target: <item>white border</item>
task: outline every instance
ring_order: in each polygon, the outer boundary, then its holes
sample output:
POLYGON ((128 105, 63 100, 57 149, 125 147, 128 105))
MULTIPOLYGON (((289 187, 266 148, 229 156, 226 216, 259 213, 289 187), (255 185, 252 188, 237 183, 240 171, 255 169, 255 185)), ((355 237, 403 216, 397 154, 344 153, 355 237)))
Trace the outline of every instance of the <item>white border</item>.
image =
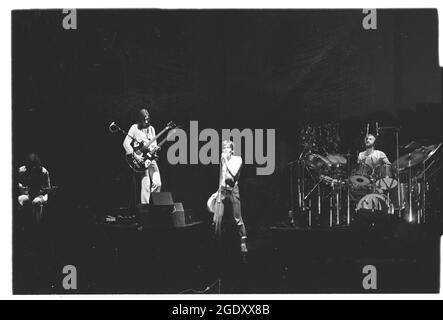
MULTIPOLYGON (((12 296, 11 231, 11 202, 12 198, 11 191, 11 73, 11 10, 16 9, 47 8, 166 8, 170 9, 181 8, 281 8, 307 9, 336 8, 439 8, 439 13, 443 12, 443 2, 423 0, 419 1, 394 1, 390 0, 378 1, 349 1, 337 0, 333 2, 329 1, 312 1, 306 2, 274 0, 270 1, 247 1, 243 0, 205 1, 188 0, 184 1, 170 1, 166 0, 148 1, 124 1, 108 0, 101 2, 92 0, 64 1, 14 1, 0 1, 0 29, 2 49, 0 62, 3 66, 1 74, 1 92, 2 102, 0 110, 0 130, 4 156, 0 157, 0 166, 2 173, 0 198, 3 209, 0 227, 0 299, 12 299, 41 300, 45 299, 60 300, 73 300, 86 299, 95 300, 102 299, 115 300, 120 299, 127 300, 132 299, 141 300, 145 299, 160 300, 168 299, 207 300, 219 299, 224 300, 236 300, 257 299, 262 300, 323 299, 327 300, 336 299, 353 299, 358 300, 367 299, 371 300, 376 299, 390 300, 395 299, 442 299, 443 295, 259 295, 236 295, 208 296, 204 295, 190 296, 173 295, 169 296, 109 296, 24 296, 12 296)), ((442 22, 439 26, 440 43, 439 41, 439 56, 443 55, 442 22)))

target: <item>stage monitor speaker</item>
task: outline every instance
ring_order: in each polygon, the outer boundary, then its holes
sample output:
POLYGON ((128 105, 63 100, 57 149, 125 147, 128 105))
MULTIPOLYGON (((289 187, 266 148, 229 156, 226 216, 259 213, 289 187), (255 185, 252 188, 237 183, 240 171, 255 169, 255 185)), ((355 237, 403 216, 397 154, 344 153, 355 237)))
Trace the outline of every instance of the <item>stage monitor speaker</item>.
POLYGON ((173 202, 172 194, 169 192, 153 192, 155 193, 151 193, 151 202, 152 206, 156 207, 161 206, 168 206, 172 209, 173 206, 174 208, 174 200, 173 202))
POLYGON ((158 193, 151 193, 151 204, 143 204, 139 205, 140 222, 146 227, 159 226, 173 226, 173 221, 172 214, 174 211, 174 204, 171 192, 162 192, 158 193))
POLYGON ((186 226, 185 211, 182 203, 175 203, 174 206, 174 210, 172 214, 172 218, 173 226, 176 227, 182 227, 186 226))

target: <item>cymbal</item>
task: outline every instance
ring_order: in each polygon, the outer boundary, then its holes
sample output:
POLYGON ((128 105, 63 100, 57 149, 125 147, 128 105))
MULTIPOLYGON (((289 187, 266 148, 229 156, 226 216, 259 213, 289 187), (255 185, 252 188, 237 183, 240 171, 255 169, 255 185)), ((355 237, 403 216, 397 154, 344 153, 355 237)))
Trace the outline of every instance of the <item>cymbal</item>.
POLYGON ((346 165, 347 163, 346 155, 336 154, 329 154, 328 153, 327 158, 331 164, 336 165, 346 165))
POLYGON ((405 149, 414 150, 424 146, 428 146, 432 145, 437 141, 433 141, 429 139, 417 139, 413 140, 409 143, 406 145, 400 147, 403 149, 405 149))
POLYGON ((438 150, 439 150, 442 145, 442 143, 441 143, 437 145, 433 145, 435 146, 435 149, 430 152, 428 156, 427 160, 431 158, 434 154, 436 154, 438 150))
POLYGON ((398 162, 400 170, 404 169, 409 168, 422 163, 427 160, 435 154, 440 147, 441 143, 440 145, 423 146, 409 153, 402 156, 392 164, 396 167, 398 162))
POLYGON ((416 149, 422 146, 423 146, 423 145, 419 143, 414 140, 415 141, 412 141, 408 144, 400 147, 404 150, 408 149, 411 150, 416 149))

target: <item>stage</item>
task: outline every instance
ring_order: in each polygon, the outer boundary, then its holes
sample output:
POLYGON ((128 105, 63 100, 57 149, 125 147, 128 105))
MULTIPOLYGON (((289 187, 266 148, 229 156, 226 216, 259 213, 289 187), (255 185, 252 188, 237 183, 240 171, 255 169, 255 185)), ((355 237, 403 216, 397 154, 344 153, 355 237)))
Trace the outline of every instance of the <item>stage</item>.
POLYGON ((78 270, 78 289, 75 293, 95 294, 100 293, 170 294, 187 293, 225 294, 232 293, 270 294, 309 293, 369 293, 362 287, 364 266, 376 266, 378 275, 378 287, 375 293, 400 293, 411 292, 434 293, 439 291, 439 224, 427 225, 414 225, 402 222, 397 224, 393 233, 385 234, 383 229, 371 228, 366 230, 350 227, 325 228, 321 229, 297 228, 284 223, 269 227, 263 226, 249 231, 249 253, 246 265, 240 258, 238 240, 233 232, 226 232, 220 244, 214 240, 210 221, 199 221, 181 228, 139 228, 135 225, 115 225, 99 224, 86 212, 78 212, 68 218, 71 228, 63 228, 57 224, 67 220, 67 215, 46 225, 36 241, 23 243, 19 232, 15 233, 17 249, 14 258, 17 267, 14 277, 14 288, 16 292, 25 294, 34 293, 63 294, 67 292, 61 287, 61 271, 64 265, 75 265, 78 270))

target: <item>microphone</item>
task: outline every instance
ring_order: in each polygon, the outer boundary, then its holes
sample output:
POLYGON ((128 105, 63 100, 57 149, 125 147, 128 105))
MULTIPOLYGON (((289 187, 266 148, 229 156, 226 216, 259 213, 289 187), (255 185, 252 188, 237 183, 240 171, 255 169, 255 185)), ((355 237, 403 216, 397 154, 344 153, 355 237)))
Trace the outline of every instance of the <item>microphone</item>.
POLYGON ((378 137, 380 135, 379 126, 378 122, 376 122, 376 136, 378 137))
POLYGON ((370 124, 369 123, 367 124, 366 137, 369 136, 370 124))
POLYGON ((109 131, 112 133, 114 133, 118 131, 119 129, 119 128, 115 122, 112 122, 109 126, 109 131))

